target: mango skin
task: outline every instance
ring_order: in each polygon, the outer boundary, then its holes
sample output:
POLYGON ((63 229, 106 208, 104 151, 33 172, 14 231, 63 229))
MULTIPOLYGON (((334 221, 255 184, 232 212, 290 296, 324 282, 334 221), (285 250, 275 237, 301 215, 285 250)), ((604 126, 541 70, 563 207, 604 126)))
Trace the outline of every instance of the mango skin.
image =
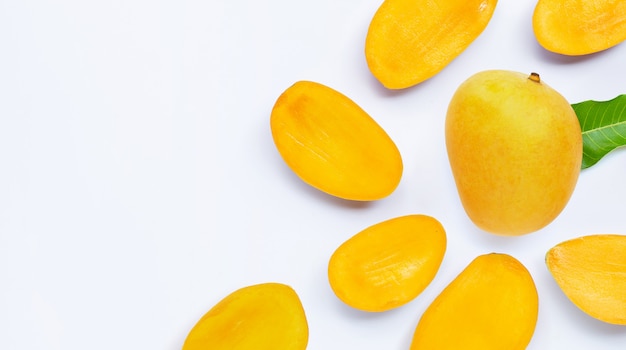
POLYGON ((276 101, 271 113, 270 124, 273 140, 282 158, 294 173, 307 184, 323 192, 342 199, 358 201, 371 201, 385 198, 395 190, 401 180, 403 169, 402 157, 396 145, 383 128, 359 106, 345 95, 325 85, 309 81, 299 81, 283 92, 276 101))
POLYGON ((614 234, 599 234, 580 237, 562 242, 551 248, 546 255, 546 264, 550 272, 561 289, 571 302, 584 312, 594 318, 611 324, 626 325, 626 236, 614 234))
POLYGON ((487 350, 492 349, 521 350, 525 349, 533 336, 538 316, 538 294, 532 277, 526 268, 516 259, 510 255, 498 253, 491 253, 476 257, 435 299, 424 312, 415 330, 410 348, 412 350, 449 350, 487 350))
POLYGON ((532 24, 535 36, 539 44, 548 51, 560 54, 573 56, 586 55, 602 51, 617 45, 626 40, 626 2, 622 0, 594 0, 590 1, 572 0, 538 0, 533 13, 532 24))
POLYGON ((374 77, 385 87, 391 89, 404 89, 418 84, 436 75, 447 66, 466 49, 484 30, 490 21, 498 0, 385 0, 378 9, 370 22, 365 43, 365 55, 368 66, 374 77))
POLYGON ((299 297, 291 287, 280 283, 263 283, 242 288, 233 292, 220 301, 203 316, 190 331, 181 350, 273 350, 277 349, 294 350, 305 350, 307 346, 309 333, 307 319, 299 297))
POLYGON ((504 70, 492 70, 477 73, 461 84, 450 101, 445 124, 446 146, 450 164, 461 202, 469 218, 481 229, 498 235, 521 235, 537 231, 552 222, 563 210, 575 189, 582 163, 582 136, 579 122, 571 106, 563 96, 543 82, 532 80, 530 75, 504 70))
POLYGON ((367 312, 384 312, 403 305, 414 299, 428 286, 435 276, 442 262, 446 248, 446 233, 441 223, 434 218, 426 215, 406 215, 387 220, 371 226, 353 236, 342 244, 332 255, 328 267, 328 276, 331 287, 338 298, 351 307, 367 312))

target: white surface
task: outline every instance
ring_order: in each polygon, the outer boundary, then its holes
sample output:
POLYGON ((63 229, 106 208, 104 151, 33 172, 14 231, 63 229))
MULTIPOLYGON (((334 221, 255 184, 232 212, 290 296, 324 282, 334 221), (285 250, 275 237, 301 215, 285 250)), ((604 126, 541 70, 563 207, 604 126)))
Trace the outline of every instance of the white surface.
POLYGON ((565 298, 543 264, 545 251, 562 240, 593 233, 625 233, 626 153, 619 149, 582 174, 570 204, 548 228, 526 236, 508 239, 481 232, 469 222, 459 202, 444 151, 443 125, 448 101, 457 86, 474 72, 495 68, 538 73, 572 103, 590 99, 609 99, 625 92, 626 44, 589 57, 570 58, 549 54, 537 45, 530 26, 534 1, 500 1, 488 28, 467 50, 438 75, 419 86, 399 92, 385 91, 369 73, 362 53, 366 29, 381 0, 345 1, 236 1, 151 1, 143 0, 88 1, 0 0, 0 349, 180 349, 187 332, 203 314, 228 293, 250 284, 275 281, 293 285, 303 301, 310 327, 309 349, 407 349, 417 320, 433 298, 477 255, 494 251, 512 254, 525 264, 535 278, 540 298, 539 322, 529 349, 624 349, 626 328, 602 323, 583 314, 565 298), (269 129, 269 112, 278 95, 291 84, 304 78, 336 88, 359 104, 387 130, 402 152, 405 169, 399 188, 388 198, 374 203, 354 204, 332 198, 304 185, 285 165, 273 145, 269 129), (448 234, 448 249, 440 271, 430 286, 413 302, 389 313, 368 314, 345 307, 333 296, 326 279, 326 265, 331 253, 346 239, 373 223, 409 213, 431 214, 442 222, 448 234))

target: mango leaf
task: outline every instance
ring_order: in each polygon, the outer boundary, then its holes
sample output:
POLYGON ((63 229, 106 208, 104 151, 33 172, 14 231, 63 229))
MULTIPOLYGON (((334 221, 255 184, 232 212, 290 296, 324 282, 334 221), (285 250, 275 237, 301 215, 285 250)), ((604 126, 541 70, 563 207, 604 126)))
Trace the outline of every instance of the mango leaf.
POLYGON ((582 169, 588 168, 597 163, 600 159, 613 150, 619 147, 626 145, 626 95, 620 95, 615 98, 607 101, 595 101, 591 100, 578 103, 572 105, 581 125, 583 140, 583 154, 582 169))

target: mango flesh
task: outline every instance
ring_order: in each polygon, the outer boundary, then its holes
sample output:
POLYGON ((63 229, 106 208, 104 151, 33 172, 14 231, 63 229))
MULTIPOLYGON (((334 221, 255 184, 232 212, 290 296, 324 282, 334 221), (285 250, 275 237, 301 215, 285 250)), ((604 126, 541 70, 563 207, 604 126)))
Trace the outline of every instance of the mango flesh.
POLYGON ((324 85, 308 81, 299 81, 282 93, 274 105, 270 120, 271 130, 274 142, 280 154, 289 167, 306 183, 326 193, 346 200, 367 201, 382 199, 392 193, 398 185, 402 176, 403 166, 400 153, 394 142, 378 123, 353 101, 339 92, 324 85))
POLYGON ((538 0, 533 15, 532 22, 534 33, 540 45, 549 51, 561 54, 574 56, 595 53, 617 45, 626 40, 626 1, 620 0, 595 0, 591 1, 571 0, 538 0))
POLYGON ((461 202, 469 218, 480 228, 488 232, 503 235, 520 235, 537 231, 552 222, 565 207, 575 188, 582 163, 582 136, 579 122, 571 106, 563 96, 540 80, 539 76, 501 70, 479 72, 462 83, 453 96, 448 108, 445 126, 446 145, 450 164, 461 202))
POLYGON ((525 349, 533 336, 538 316, 538 294, 533 280, 527 269, 516 259, 506 254, 491 253, 477 257, 440 293, 423 314, 416 328, 410 350, 426 349, 477 350, 502 349, 510 350, 525 349))
POLYGON ((308 342, 308 325, 304 310, 297 294, 291 287, 278 283, 263 283, 242 288, 229 295, 220 301, 201 318, 191 330, 184 343, 182 350, 273 350, 277 349, 296 350, 305 350, 308 342))
POLYGON ((580 237, 560 243, 550 249, 546 255, 546 265, 559 286, 566 296, 581 310, 592 317, 611 324, 626 325, 626 236, 605 234, 580 237))
POLYGON ((483 31, 489 22, 495 9, 498 0, 445 0, 441 1, 419 0, 385 0, 376 12, 370 23, 365 44, 365 57, 371 73, 388 89, 403 89, 420 83, 436 75, 467 48, 483 31))
POLYGON ((386 311, 404 305, 419 295, 432 281, 442 262, 446 248, 446 235, 443 227, 436 219, 425 215, 407 215, 384 221, 369 227, 344 242, 332 255, 328 267, 328 276, 331 287, 338 298, 351 307, 365 311, 376 312, 386 311))

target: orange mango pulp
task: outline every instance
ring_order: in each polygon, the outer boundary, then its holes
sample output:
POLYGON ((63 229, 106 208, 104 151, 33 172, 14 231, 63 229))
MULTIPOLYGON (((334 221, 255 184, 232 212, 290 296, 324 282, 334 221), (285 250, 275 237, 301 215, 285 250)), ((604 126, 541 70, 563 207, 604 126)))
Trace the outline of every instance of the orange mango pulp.
POLYGON ((291 350, 305 350, 308 342, 308 325, 304 310, 297 294, 291 287, 278 283, 265 283, 242 288, 232 293, 223 299, 204 315, 190 331, 181 350, 274 350, 278 349, 291 350))
POLYGON ((443 227, 436 219, 425 215, 408 215, 384 221, 369 227, 355 235, 345 242, 333 253, 328 266, 328 276, 330 284, 337 297, 351 307, 365 311, 376 312, 386 311, 403 305, 415 298, 427 287, 436 274, 443 259, 446 248, 446 235, 443 227))
POLYGON ((556 53, 575 56, 589 54, 605 50, 626 40, 626 1, 620 0, 538 0, 533 14, 532 23, 534 32, 539 44, 548 50, 556 53))
POLYGON ((403 166, 401 156, 394 142, 378 123, 353 101, 336 90, 318 83, 307 81, 299 81, 283 92, 276 102, 271 113, 270 124, 274 142, 280 154, 289 167, 306 183, 326 193, 346 200, 367 201, 382 199, 392 193, 398 185, 402 176, 403 166))
POLYGON ((562 242, 550 249, 546 255, 546 265, 559 286, 567 297, 579 308, 590 316, 608 323, 626 325, 626 236, 622 235, 605 234, 585 236, 562 242))
POLYGON ((533 280, 529 272, 517 259, 505 254, 492 253, 479 256, 470 263, 436 298, 423 314, 416 328, 410 350, 459 350, 484 350, 493 349, 524 350, 529 343, 534 333, 538 315, 538 294, 533 280))
POLYGON ((418 84, 434 76, 458 56, 483 32, 490 20, 497 4, 497 0, 444 0, 440 1, 422 0, 385 0, 374 15, 367 33, 365 47, 365 56, 371 73, 388 89, 402 89, 418 84))

